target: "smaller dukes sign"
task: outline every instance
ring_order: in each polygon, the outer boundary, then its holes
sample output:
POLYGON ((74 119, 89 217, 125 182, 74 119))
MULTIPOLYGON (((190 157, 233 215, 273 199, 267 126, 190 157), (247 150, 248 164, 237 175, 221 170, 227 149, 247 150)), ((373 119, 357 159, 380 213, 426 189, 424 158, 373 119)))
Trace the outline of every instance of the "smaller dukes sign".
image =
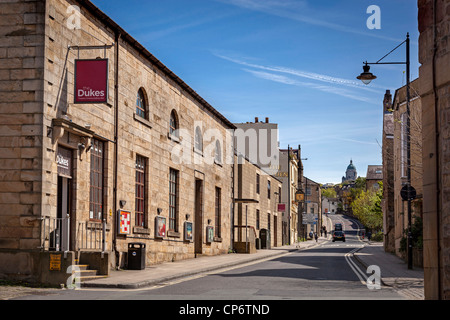
POLYGON ((75 103, 107 103, 108 97, 108 59, 94 59, 92 60, 75 60, 75 90, 74 95, 75 99, 75 103))

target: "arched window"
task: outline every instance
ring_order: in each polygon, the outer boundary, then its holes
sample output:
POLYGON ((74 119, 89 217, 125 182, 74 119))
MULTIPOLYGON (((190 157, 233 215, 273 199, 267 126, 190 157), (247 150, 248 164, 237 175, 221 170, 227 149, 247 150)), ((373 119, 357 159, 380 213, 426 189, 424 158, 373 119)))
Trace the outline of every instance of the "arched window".
POLYGON ((169 133, 170 135, 175 137, 179 137, 179 133, 178 128, 179 130, 178 118, 175 110, 172 110, 170 117, 169 126, 169 133))
POLYGON ((203 151, 203 140, 202 133, 200 127, 197 126, 195 130, 195 134, 194 149, 201 152, 203 151))
POLYGON ((145 93, 143 89, 142 88, 138 91, 137 95, 136 106, 136 115, 144 119, 148 120, 148 107, 145 93))
POLYGON ((215 162, 221 164, 222 162, 222 152, 221 145, 219 140, 216 140, 215 153, 215 162))

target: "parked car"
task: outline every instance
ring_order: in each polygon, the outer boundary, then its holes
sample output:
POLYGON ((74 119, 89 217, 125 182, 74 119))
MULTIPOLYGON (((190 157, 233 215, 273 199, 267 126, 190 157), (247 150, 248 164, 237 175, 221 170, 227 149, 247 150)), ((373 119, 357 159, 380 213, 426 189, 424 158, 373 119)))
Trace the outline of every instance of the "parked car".
POLYGON ((345 242, 345 233, 342 231, 334 231, 333 234, 333 238, 332 242, 338 241, 342 241, 345 242))

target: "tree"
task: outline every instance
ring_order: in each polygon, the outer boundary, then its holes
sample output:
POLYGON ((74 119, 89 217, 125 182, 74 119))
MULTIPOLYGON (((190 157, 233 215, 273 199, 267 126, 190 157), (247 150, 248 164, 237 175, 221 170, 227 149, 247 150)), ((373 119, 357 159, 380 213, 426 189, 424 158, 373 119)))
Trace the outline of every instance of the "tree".
POLYGON ((336 198, 337 196, 337 194, 334 188, 328 188, 326 189, 322 189, 321 193, 322 197, 327 198, 336 198))
POLYGON ((351 207, 353 208, 352 204, 362 192, 364 192, 366 188, 366 178, 362 177, 358 177, 355 182, 354 186, 351 189, 350 187, 349 198, 350 196, 349 202, 351 207))
POLYGON ((351 204, 353 213, 360 221, 363 225, 372 230, 377 231, 382 229, 383 225, 383 217, 381 205, 381 201, 383 193, 383 189, 382 182, 379 182, 380 188, 376 191, 369 190, 367 191, 363 190, 357 195, 355 199, 351 204))

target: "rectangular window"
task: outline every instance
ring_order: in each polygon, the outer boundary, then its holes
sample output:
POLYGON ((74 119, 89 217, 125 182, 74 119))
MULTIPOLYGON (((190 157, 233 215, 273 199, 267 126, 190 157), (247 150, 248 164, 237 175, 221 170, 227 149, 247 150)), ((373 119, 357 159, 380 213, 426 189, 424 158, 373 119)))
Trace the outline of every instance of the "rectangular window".
POLYGON ((279 197, 278 202, 281 203, 282 201, 282 196, 281 191, 282 193, 282 189, 280 186, 278 189, 278 199, 279 197))
POLYGON ((406 112, 401 115, 401 160, 400 158, 401 166, 401 173, 402 177, 406 177, 407 175, 407 138, 408 140, 407 131, 407 114, 406 112))
POLYGON ((267 198, 268 197, 269 200, 271 197, 271 187, 270 180, 268 180, 267 188, 268 194, 267 198))
POLYGON ((221 237, 221 189, 217 187, 216 186, 215 195, 215 236, 219 238, 221 237))
POLYGON ((256 174, 256 193, 259 194, 260 194, 260 175, 258 174, 256 174))
POLYGON ((256 209, 256 229, 259 230, 260 228, 260 213, 259 209, 256 209))
POLYGON ((173 169, 170 169, 169 184, 169 231, 177 232, 178 230, 178 223, 177 219, 178 213, 178 171, 173 169))
POLYGON ((104 145, 101 141, 93 139, 92 142, 91 154, 90 175, 90 203, 89 205, 90 219, 97 220, 102 220, 103 216, 103 199, 104 159, 104 145))
POLYGON ((146 164, 147 160, 143 157, 138 155, 136 157, 136 163, 135 170, 136 168, 135 189, 135 222, 136 226, 145 227, 146 205, 146 183, 145 179, 146 173, 146 164))

